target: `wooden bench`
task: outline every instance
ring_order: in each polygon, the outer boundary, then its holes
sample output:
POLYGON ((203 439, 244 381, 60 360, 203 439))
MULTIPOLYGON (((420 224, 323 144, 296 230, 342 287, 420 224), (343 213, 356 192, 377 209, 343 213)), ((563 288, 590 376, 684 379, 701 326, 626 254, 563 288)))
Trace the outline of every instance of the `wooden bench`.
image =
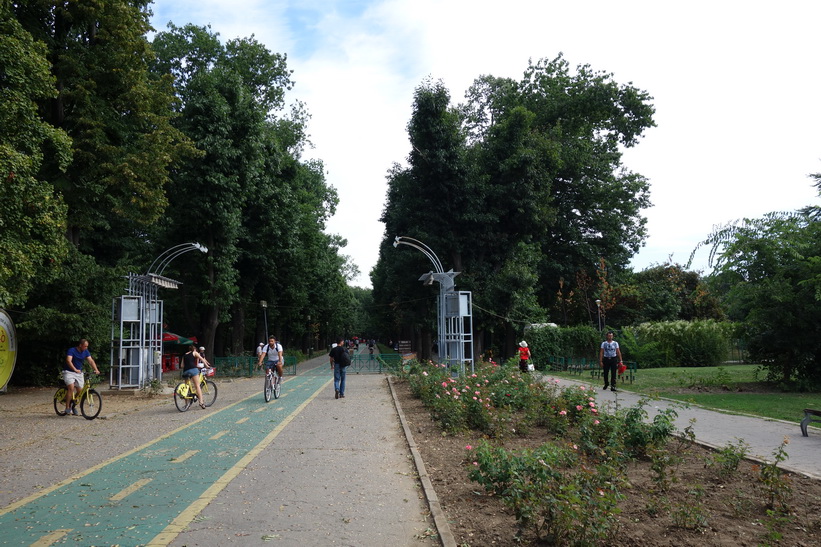
POLYGON ((804 417, 800 424, 801 429, 803 437, 808 437, 808 433, 807 429, 808 425, 812 422, 821 422, 821 410, 808 409, 804 409, 804 417))

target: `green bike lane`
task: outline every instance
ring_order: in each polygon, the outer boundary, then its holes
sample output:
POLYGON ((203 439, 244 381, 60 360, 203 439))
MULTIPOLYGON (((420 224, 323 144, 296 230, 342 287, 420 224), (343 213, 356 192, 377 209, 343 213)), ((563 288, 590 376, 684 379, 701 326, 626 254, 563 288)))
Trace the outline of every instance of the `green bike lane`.
MULTIPOLYGON (((219 400, 207 411, 191 408, 192 422, 135 449, 108 460, 82 473, 0 510, 0 545, 50 545, 71 544, 94 545, 168 545, 218 493, 273 441, 282 429, 331 382, 325 374, 288 377, 283 384, 281 397, 265 404, 261 391, 220 410, 219 400), (208 414, 197 419, 199 412, 208 414)), ((64 453, 65 458, 93 458, 93 441, 64 453)), ((230 389, 226 383, 220 389, 230 389)))

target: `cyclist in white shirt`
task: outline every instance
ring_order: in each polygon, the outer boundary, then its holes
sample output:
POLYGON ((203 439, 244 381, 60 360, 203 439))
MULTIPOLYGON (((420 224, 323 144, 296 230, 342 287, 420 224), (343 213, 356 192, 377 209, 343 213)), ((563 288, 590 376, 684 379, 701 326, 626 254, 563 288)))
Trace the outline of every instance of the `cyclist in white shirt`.
POLYGON ((268 344, 265 345, 259 355, 258 366, 265 362, 266 371, 275 367, 277 373, 280 378, 284 377, 283 370, 283 346, 277 342, 276 336, 270 335, 268 344))

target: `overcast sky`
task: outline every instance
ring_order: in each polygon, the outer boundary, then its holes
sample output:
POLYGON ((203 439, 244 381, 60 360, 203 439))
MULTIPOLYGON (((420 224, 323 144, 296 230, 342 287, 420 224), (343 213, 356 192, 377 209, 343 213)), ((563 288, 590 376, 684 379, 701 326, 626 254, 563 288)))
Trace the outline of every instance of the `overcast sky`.
MULTIPOLYGON (((387 170, 395 163, 405 164, 409 149, 406 126, 410 116, 414 89, 427 77, 443 81, 457 104, 475 78, 484 74, 520 80, 530 59, 553 58, 562 52, 570 65, 589 64, 593 70, 611 72, 618 83, 632 83, 654 97, 656 127, 648 130, 639 145, 625 154, 625 167, 650 179, 652 208, 645 211, 649 233, 647 244, 631 263, 637 271, 671 258, 683 265, 696 245, 717 226, 737 219, 758 217, 769 211, 786 211, 821 202, 808 174, 821 172, 821 42, 818 38, 821 1, 758 2, 727 0, 677 2, 640 1, 462 0, 154 0, 152 24, 161 31, 168 23, 210 25, 224 40, 253 35, 273 52, 286 53, 296 86, 286 99, 305 101, 312 116, 309 131, 314 146, 304 156, 324 161, 328 183, 338 189, 340 206, 328 229, 348 239, 346 250, 362 273, 353 283, 367 288, 385 226, 378 221, 384 206, 387 170)), ((706 271, 707 251, 698 252, 692 268, 706 271)))

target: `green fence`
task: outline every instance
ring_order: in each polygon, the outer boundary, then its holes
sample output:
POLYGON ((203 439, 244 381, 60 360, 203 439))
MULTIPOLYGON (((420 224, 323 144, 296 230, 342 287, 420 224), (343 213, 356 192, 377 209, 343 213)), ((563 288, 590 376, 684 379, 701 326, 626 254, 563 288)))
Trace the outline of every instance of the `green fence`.
MULTIPOLYGON (((215 357, 214 362, 217 377, 250 377, 264 374, 264 367, 257 370, 257 358, 250 356, 237 356, 233 357, 215 357)), ((284 359, 283 373, 286 375, 296 375, 297 357, 286 355, 284 359)))
POLYGON ((397 371, 402 367, 402 356, 399 354, 392 354, 390 353, 373 355, 360 353, 351 356, 351 364, 347 372, 356 374, 367 373, 385 373, 397 371))
MULTIPOLYGON (((569 372, 573 374, 583 375, 589 371, 591 379, 601 378, 601 371, 598 359, 563 357, 549 357, 547 365, 544 369, 547 372, 554 371, 569 372)), ((628 381, 632 384, 635 381, 637 369, 637 363, 633 361, 625 361, 624 363, 627 367, 624 373, 618 376, 623 381, 628 381)))

